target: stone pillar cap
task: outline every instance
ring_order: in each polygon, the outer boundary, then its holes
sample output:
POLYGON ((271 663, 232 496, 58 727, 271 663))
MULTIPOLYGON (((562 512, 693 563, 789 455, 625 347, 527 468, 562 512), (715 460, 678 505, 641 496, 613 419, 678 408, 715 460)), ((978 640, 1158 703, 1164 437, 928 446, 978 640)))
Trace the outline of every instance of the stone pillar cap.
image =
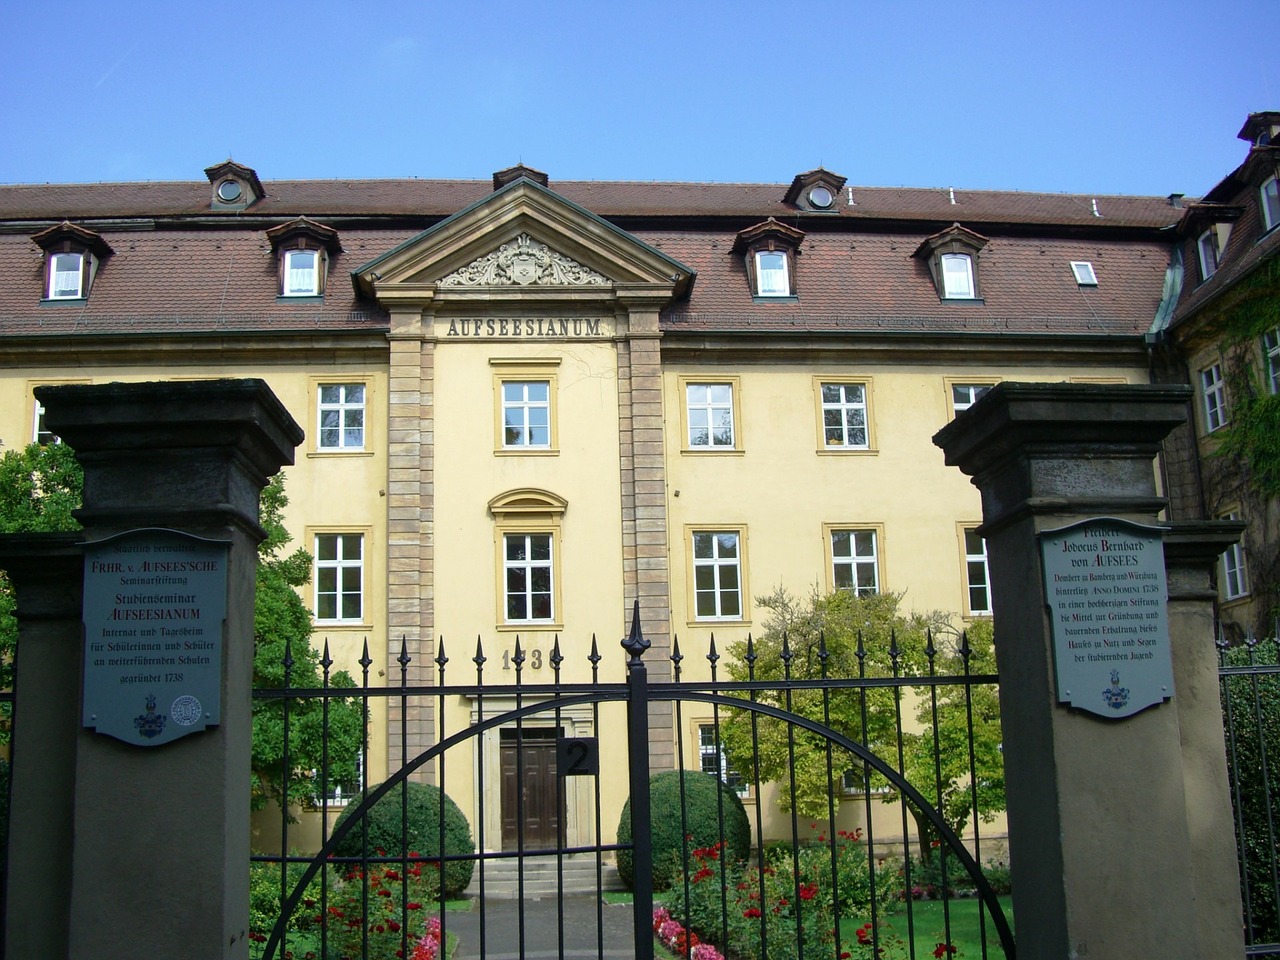
POLYGON ((33 393, 46 410, 45 425, 74 448, 78 454, 117 451, 226 446, 235 448, 266 476, 271 476, 283 465, 294 463, 294 448, 304 440, 304 432, 264 381, 256 378, 195 381, 53 385, 37 387, 33 393))
POLYGON ((1095 453, 1145 451, 1154 456, 1161 441, 1187 418, 1186 404, 1194 392, 1185 385, 1143 384, 1031 383, 1011 381, 1000 383, 933 436, 933 442, 945 452, 945 462, 972 477, 984 472, 1023 447, 1034 446, 1043 450, 1084 447, 1095 453))

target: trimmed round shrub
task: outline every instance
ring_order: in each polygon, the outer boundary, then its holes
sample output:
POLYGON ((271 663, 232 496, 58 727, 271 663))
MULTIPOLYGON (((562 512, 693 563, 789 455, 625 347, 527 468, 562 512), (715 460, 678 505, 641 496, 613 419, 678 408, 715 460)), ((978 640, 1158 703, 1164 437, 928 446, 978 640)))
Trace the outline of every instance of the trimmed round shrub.
MULTIPOLYGON (((402 787, 408 791, 407 808, 402 831, 402 790, 394 787, 366 813, 367 841, 364 856, 416 854, 428 861, 439 856, 441 814, 444 821, 444 853, 449 856, 475 854, 475 845, 468 821, 454 801, 435 786, 416 782, 405 782, 402 787)), ((454 897, 462 893, 471 881, 475 861, 468 859, 448 861, 441 872, 445 896, 454 897)), ((335 855, 343 857, 361 857, 362 827, 357 821, 335 849, 335 855)), ((360 804, 354 798, 335 823, 335 831, 347 821, 360 804)))
MULTIPOLYGON (((688 770, 659 772, 650 777, 650 804, 654 889, 662 890, 669 888, 685 867, 685 855, 693 863, 692 851, 724 843, 723 854, 728 862, 743 861, 749 855, 751 835, 749 820, 740 799, 732 788, 710 774, 688 770), (683 778, 684 819, 681 815, 681 783, 683 778), (723 836, 720 831, 720 812, 723 808, 723 836)), ((617 832, 618 844, 630 844, 633 840, 630 798, 622 810, 617 832)), ((617 867, 624 882, 630 887, 633 882, 632 850, 618 850, 617 867)))

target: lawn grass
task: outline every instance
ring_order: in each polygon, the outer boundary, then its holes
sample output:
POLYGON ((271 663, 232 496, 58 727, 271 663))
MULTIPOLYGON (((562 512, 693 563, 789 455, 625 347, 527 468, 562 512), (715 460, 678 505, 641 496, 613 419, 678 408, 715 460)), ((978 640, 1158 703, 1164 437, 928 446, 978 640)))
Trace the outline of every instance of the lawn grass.
MULTIPOLYGON (((944 941, 946 928, 943 901, 922 901, 911 903, 910 928, 906 904, 896 904, 878 914, 879 927, 878 936, 885 960, 895 960, 909 956, 908 931, 914 929, 915 956, 930 957, 935 946, 944 941)), ((950 922, 951 944, 956 947, 958 956, 966 958, 982 957, 979 917, 982 907, 980 899, 952 899, 946 904, 950 922)), ((989 916, 984 916, 988 958, 1004 957, 998 936, 989 916)), ((856 931, 866 920, 846 919, 841 921, 842 948, 847 949, 847 944, 856 943, 856 931)), ((1010 896, 1000 896, 999 900, 1012 930, 1014 926, 1010 896)))

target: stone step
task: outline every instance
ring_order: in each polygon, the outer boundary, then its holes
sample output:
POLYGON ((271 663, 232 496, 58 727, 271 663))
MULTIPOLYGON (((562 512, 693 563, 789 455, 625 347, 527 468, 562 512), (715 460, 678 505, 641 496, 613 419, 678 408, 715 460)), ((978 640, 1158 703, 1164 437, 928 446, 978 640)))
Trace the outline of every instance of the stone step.
MULTIPOLYGON (((553 857, 530 857, 523 860, 524 898, 556 897, 562 890, 565 895, 595 894, 597 888, 596 864, 594 857, 565 857, 562 863, 560 877, 557 873, 557 860, 553 857)), ((519 862, 515 858, 486 862, 484 871, 485 899, 511 899, 520 896, 519 873, 519 862)), ((604 863, 601 875, 601 888, 606 891, 619 891, 627 889, 612 863, 604 863)), ((478 867, 465 894, 471 897, 480 897, 478 867)))

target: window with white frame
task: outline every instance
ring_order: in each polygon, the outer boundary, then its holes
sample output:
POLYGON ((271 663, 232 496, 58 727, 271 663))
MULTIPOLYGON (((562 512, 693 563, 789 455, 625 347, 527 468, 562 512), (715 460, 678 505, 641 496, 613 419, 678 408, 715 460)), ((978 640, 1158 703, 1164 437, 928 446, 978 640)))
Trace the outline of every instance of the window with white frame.
POLYGON ((951 388, 953 411, 958 413, 970 407, 991 389, 992 384, 953 384, 951 388))
POLYGON ((833 585, 835 589, 852 591, 855 595, 872 595, 879 592, 878 560, 876 531, 872 529, 834 529, 830 531, 833 585))
POLYGON ((992 612, 991 603, 989 570, 984 539, 978 535, 975 529, 964 529, 964 538, 968 610, 971 615, 988 615, 992 612))
POLYGON ((549 448, 551 444, 550 431, 550 383, 544 380, 531 381, 502 381, 503 447, 507 449, 526 448, 549 448))
POLYGON ((335 623, 363 621, 363 535, 356 533, 322 533, 315 536, 315 616, 317 621, 335 623))
POLYGON ((1091 261, 1072 261, 1070 264, 1075 280, 1079 286, 1097 286, 1097 281, 1096 275, 1091 261))
POLYGON ((969 254, 950 253, 941 255, 940 261, 943 284, 943 297, 949 299, 973 299, 975 295, 973 276, 972 259, 969 254))
POLYGON ((283 296, 314 296, 320 293, 321 254, 317 250, 295 249, 284 252, 284 273, 283 296))
POLYGON ((366 386, 359 383, 319 384, 318 389, 318 450, 359 451, 365 448, 365 420, 366 386))
POLYGON ((787 254, 783 251, 756 251, 755 256, 757 287, 756 294, 762 297, 791 296, 791 289, 788 271, 787 254))
POLYGON ((1260 207, 1264 231, 1269 231, 1280 224, 1280 179, 1273 175, 1260 186, 1260 207))
POLYGON ((1269 394, 1280 394, 1280 328, 1263 333, 1262 344, 1265 370, 1266 384, 1269 394))
POLYGON ((503 551, 505 618, 506 623, 549 622, 554 620, 553 543, 551 533, 510 533, 503 534, 503 551))
MULTIPOLYGON (((344 806, 350 802, 352 798, 358 796, 364 787, 364 759, 361 751, 357 750, 354 758, 355 762, 355 775, 352 779, 339 781, 329 780, 325 797, 325 803, 329 806, 344 806)), ((318 779, 319 771, 313 771, 313 775, 318 779)))
POLYGON ((739 620, 743 615, 740 545, 739 533, 735 531, 695 531, 692 536, 695 620, 739 620))
POLYGON ((81 299, 84 295, 84 266, 85 254, 77 252, 51 254, 49 258, 49 274, 48 299, 81 299))
POLYGON ((1197 240, 1197 246, 1202 280, 1207 280, 1217 271, 1219 264, 1219 255, 1218 238, 1216 230, 1211 227, 1200 234, 1197 240))
POLYGON ((686 389, 688 432, 688 445, 692 448, 732 449, 735 444, 735 434, 733 404, 733 385, 729 383, 688 383, 686 389))
MULTIPOLYGON (((1222 584, 1223 598, 1229 601, 1246 596, 1249 590, 1243 546, 1237 541, 1222 553, 1222 584)), ((1226 515, 1223 519, 1234 520, 1240 519, 1238 512, 1233 512, 1226 515)))
POLYGON ((56 444, 61 442, 60 438, 47 429, 44 422, 45 408, 38 400, 34 400, 33 427, 32 441, 41 445, 56 444))
POLYGON ((1201 384, 1206 432, 1214 432, 1226 424, 1226 400, 1225 387, 1220 364, 1216 363, 1201 371, 1201 384))
POLYGON ((716 725, 712 723, 700 723, 698 727, 699 761, 701 771, 719 779, 736 792, 739 797, 746 797, 749 793, 749 787, 744 777, 730 767, 716 725))
POLYGON ((828 448, 859 449, 869 449, 868 415, 865 384, 853 383, 822 383, 820 387, 824 446, 828 448))

